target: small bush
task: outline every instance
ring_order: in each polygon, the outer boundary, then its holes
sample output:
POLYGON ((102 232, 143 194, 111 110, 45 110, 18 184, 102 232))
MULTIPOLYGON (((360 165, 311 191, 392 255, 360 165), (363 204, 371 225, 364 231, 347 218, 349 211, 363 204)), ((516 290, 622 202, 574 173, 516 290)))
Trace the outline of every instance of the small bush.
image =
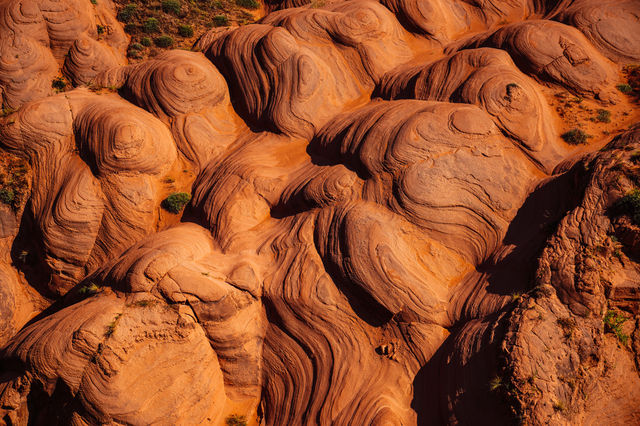
POLYGON ((586 144, 589 136, 583 131, 579 129, 571 129, 560 136, 568 143, 574 145, 582 144, 586 144))
POLYGON ((131 21, 135 15, 135 14, 137 10, 137 5, 132 3, 130 3, 125 6, 117 15, 117 19, 123 23, 127 23, 131 21))
POLYGON ((173 45, 173 39, 171 36, 165 35, 161 35, 163 36, 158 37, 154 40, 155 44, 159 47, 165 48, 169 47, 173 45))
POLYGON ((105 31, 105 27, 101 25, 97 24, 96 26, 97 34, 103 34, 105 31))
POLYGON ((628 94, 632 92, 633 91, 632 87, 628 84, 620 84, 616 86, 619 91, 625 94, 628 94))
POLYGON ((139 50, 133 49, 129 49, 127 52, 127 56, 128 58, 137 59, 141 59, 142 57, 139 50))
POLYGON ((117 314, 113 321, 107 325, 106 330, 104 334, 107 338, 113 335, 117 327, 117 323, 122 314, 117 314))
POLYGON ((215 15, 213 19, 213 25, 216 27, 228 26, 229 24, 229 20, 227 16, 225 15, 215 15))
POLYGON ((623 197, 617 202, 617 208, 620 213, 628 215, 632 220, 634 224, 640 226, 640 190, 636 188, 630 191, 623 197))
POLYGON ((622 332, 622 325, 625 323, 627 319, 619 313, 610 309, 606 314, 603 320, 605 327, 605 331, 615 334, 618 339, 622 344, 626 346, 628 342, 629 336, 622 332))
POLYGON ((597 111, 598 115, 596 116, 596 120, 600 122, 609 123, 611 122, 611 112, 608 110, 602 109, 598 109, 597 111))
POLYGON ((0 202, 1 202, 8 205, 12 205, 15 199, 15 193, 12 189, 8 188, 4 188, 0 189, 0 202))
POLYGON ((137 34, 138 30, 138 26, 137 25, 132 23, 129 23, 124 26, 124 31, 128 34, 137 34))
POLYGON ((190 25, 182 24, 178 26, 178 33, 183 37, 188 38, 193 36, 194 32, 193 27, 190 25))
POLYGON ((178 214, 191 199, 191 195, 183 192, 184 193, 173 193, 169 195, 166 199, 162 201, 162 207, 166 210, 174 214, 178 214))
POLYGON ((132 43, 129 48, 133 50, 144 50, 144 46, 142 44, 138 43, 132 43))
POLYGON ((246 418, 244 415, 232 414, 225 419, 225 424, 228 426, 246 426, 247 424, 246 418))
POLYGON ((97 0, 90 0, 93 5, 96 5, 97 4, 97 0))
POLYGON ((236 0, 236 4, 241 7, 243 8, 250 9, 257 9, 260 7, 260 3, 259 3, 255 0, 236 0))
POLYGON ((143 28, 144 32, 149 33, 154 33, 159 32, 159 23, 158 19, 151 17, 145 20, 143 24, 143 28))
POLYGON ((67 87, 67 83, 64 77, 57 77, 52 80, 52 88, 53 88, 58 92, 62 91, 67 87))
POLYGON ((495 376, 490 380, 489 385, 489 387, 490 391, 494 392, 500 388, 501 386, 502 388, 502 380, 499 376, 495 376))
POLYGON ((143 37, 140 42, 143 46, 148 47, 152 45, 152 41, 151 38, 147 37, 143 37))
POLYGON ((163 0, 162 3, 162 10, 166 13, 171 13, 176 15, 180 14, 181 8, 180 2, 177 0, 163 0))
POLYGON ((82 295, 88 295, 97 293, 100 289, 100 287, 93 283, 88 284, 82 287, 78 290, 78 293, 82 295))

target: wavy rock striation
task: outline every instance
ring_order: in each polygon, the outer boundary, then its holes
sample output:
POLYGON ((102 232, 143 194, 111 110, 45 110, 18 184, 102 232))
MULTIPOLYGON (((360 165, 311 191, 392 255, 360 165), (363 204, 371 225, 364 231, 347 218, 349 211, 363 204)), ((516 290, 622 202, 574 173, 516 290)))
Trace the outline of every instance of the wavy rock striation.
POLYGON ((126 40, 110 2, 7 1, 0 4, 0 94, 5 113, 0 118, 0 149, 25 159, 28 184, 23 204, 0 206, 0 415, 4 424, 223 424, 233 416, 244 416, 248 424, 603 424, 637 424, 640 420, 640 290, 638 199, 640 132, 633 80, 629 96, 615 89, 637 55, 637 3, 629 0, 610 12, 612 2, 355 0, 322 2, 270 1, 260 23, 210 31, 195 43, 196 52, 172 50, 129 66, 122 55, 126 40), (561 138, 571 102, 582 105, 575 117, 603 116, 579 125, 592 135, 583 146, 571 146, 561 138), (167 212, 163 200, 176 191, 190 194, 190 202, 178 214, 167 212), (77 88, 55 95, 50 81, 62 72, 77 88), (100 38, 94 30, 98 21, 112 27, 100 38))

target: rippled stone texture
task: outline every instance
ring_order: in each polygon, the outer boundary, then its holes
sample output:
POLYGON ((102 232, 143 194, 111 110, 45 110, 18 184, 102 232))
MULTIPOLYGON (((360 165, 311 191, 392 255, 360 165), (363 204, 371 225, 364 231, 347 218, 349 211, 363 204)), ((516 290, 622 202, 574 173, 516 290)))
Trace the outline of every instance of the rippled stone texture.
POLYGON ((317 2, 268 1, 268 14, 257 24, 209 31, 197 40, 194 51, 170 50, 141 63, 125 64, 126 39, 109 1, 7 1, 0 4, 0 97, 7 113, 0 117, 0 149, 28 160, 29 197, 14 209, 0 205, 0 416, 5 424, 224 424, 229 415, 245 415, 248 424, 568 424, 634 424, 640 422, 639 226, 618 201, 638 184, 640 135, 637 104, 617 91, 623 65, 638 58, 636 2, 615 2, 354 0, 317 2), (614 122, 607 127, 593 119, 587 146, 570 146, 559 137, 566 125, 567 95, 568 90, 584 108, 612 108, 614 122), (177 215, 162 209, 162 200, 176 191, 191 194, 189 205, 177 215), (51 80, 62 72, 75 88, 53 95, 51 80), (110 23, 112 31, 98 39, 95 23, 110 23), (625 319, 617 329, 612 314, 625 319))

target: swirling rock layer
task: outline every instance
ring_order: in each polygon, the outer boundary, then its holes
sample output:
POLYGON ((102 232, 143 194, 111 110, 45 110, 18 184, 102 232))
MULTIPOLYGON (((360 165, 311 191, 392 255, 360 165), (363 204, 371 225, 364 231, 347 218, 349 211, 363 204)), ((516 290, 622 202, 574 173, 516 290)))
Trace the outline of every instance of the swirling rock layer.
POLYGON ((0 148, 3 155, 20 156, 26 163, 21 179, 0 175, 0 417, 5 424, 228 424, 232 419, 254 425, 569 424, 636 424, 640 422, 640 200, 640 132, 636 82, 621 79, 633 75, 639 50, 637 2, 405 0, 269 1, 260 23, 211 31, 198 39, 192 51, 174 50, 128 66, 122 53, 127 42, 110 2, 7 0, 0 4, 0 148), (51 80, 63 74, 75 88, 55 95, 51 80), (191 196, 184 208, 170 205, 168 195, 184 192, 191 196), (109 33, 98 36, 96 23, 110 24, 109 33))

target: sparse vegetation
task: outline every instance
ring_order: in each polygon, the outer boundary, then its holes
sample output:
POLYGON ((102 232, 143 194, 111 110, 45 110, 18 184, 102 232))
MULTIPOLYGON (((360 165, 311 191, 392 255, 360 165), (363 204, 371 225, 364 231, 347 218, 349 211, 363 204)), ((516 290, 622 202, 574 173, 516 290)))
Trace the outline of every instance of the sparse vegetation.
POLYGON ((101 288, 94 283, 90 283, 78 289, 78 293, 82 295, 89 295, 97 293, 100 289, 101 288))
POLYGON ((0 117, 4 117, 9 115, 15 112, 16 110, 16 109, 9 107, 3 107, 0 111, 0 117))
POLYGON ((105 31, 105 27, 99 24, 97 24, 96 27, 97 34, 100 35, 104 33, 105 31))
POLYGON ((191 199, 191 195, 187 193, 182 192, 180 193, 173 193, 169 195, 166 199, 162 201, 162 207, 166 210, 174 214, 178 214, 191 199))
POLYGON ((582 144, 586 144, 587 140, 590 136, 580 129, 574 128, 562 134, 561 137, 568 143, 574 145, 582 144))
POLYGON ((0 203, 11 206, 14 210, 18 210, 26 197, 28 189, 28 170, 26 161, 20 158, 8 154, 4 152, 0 151, 0 203))
POLYGON ((56 93, 63 91, 64 91, 67 86, 67 82, 64 77, 60 76, 55 78, 52 81, 51 87, 55 89, 56 93))
POLYGON ((149 33, 155 33, 159 32, 159 20, 153 17, 150 17, 145 20, 143 24, 143 28, 144 32, 149 33))
POLYGON ((178 26, 178 33, 183 37, 188 38, 193 36, 194 35, 194 31, 192 26, 190 25, 182 24, 178 26))
POLYGON ((170 13, 175 15, 179 15, 181 11, 181 6, 179 1, 177 0, 163 0, 162 3, 162 10, 166 13, 170 13))
POLYGON ((216 27, 228 26, 229 24, 229 20, 227 16, 225 15, 215 15, 213 19, 213 25, 216 27))
POLYGON ((225 419, 225 424, 228 426, 245 426, 247 425, 247 421, 245 416, 244 415, 232 414, 225 419))
POLYGON ((159 47, 163 47, 164 48, 169 47, 174 44, 173 43, 173 39, 171 36, 165 35, 161 35, 163 36, 158 37, 154 40, 155 44, 159 47))
POLYGON ((118 321, 122 315, 120 312, 119 314, 117 314, 113 321, 108 324, 106 328, 105 335, 107 338, 112 336, 116 330, 118 321))
POLYGON ((129 3, 122 9, 121 9, 117 15, 117 19, 120 21, 124 23, 128 23, 132 21, 136 13, 137 9, 137 5, 133 3, 129 3))
MULTIPOLYGON (((188 49, 192 48, 192 39, 199 36, 212 27, 221 27, 254 22, 259 16, 248 11, 246 7, 237 5, 236 0, 159 0, 151 2, 140 0, 115 0, 118 10, 118 17, 125 25, 125 32, 131 36, 131 44, 137 43, 149 48, 143 50, 127 48, 128 57, 132 61, 142 60, 148 57, 152 57, 158 55, 160 49, 170 49, 179 48, 188 49), (159 44, 153 42, 160 36, 171 37, 171 44, 168 38, 159 39, 159 44)), ((259 3, 254 0, 244 0, 258 7, 259 3)))
POLYGON ((634 224, 640 226, 640 189, 635 188, 629 192, 616 203, 616 206, 619 213, 624 214, 630 217, 634 224))
POLYGON ((606 123, 610 123, 611 121, 611 113, 609 110, 603 109, 598 109, 597 112, 596 121, 606 123))
POLYGON ((623 332, 622 327, 627 320, 622 314, 614 310, 608 310, 603 320, 605 328, 605 332, 613 333, 623 345, 626 346, 629 340, 629 336, 623 332))
POLYGON ((9 188, 1 188, 0 191, 0 202, 10 205, 14 203, 13 202, 15 198, 15 194, 13 190, 9 188))
POLYGON ((490 391, 494 392, 498 390, 499 388, 503 386, 502 379, 502 378, 496 375, 491 379, 489 383, 489 387, 490 391))
POLYGON ((248 9, 257 9, 260 7, 260 3, 255 0, 236 0, 236 4, 241 7, 248 9))
POLYGON ((640 96, 640 65, 632 64, 633 65, 628 65, 623 68, 623 73, 627 81, 627 84, 620 84, 616 87, 623 93, 629 95, 635 95, 636 99, 640 96))
POLYGON ((616 86, 619 91, 625 94, 629 94, 631 93, 633 89, 632 88, 629 84, 620 84, 616 86))

